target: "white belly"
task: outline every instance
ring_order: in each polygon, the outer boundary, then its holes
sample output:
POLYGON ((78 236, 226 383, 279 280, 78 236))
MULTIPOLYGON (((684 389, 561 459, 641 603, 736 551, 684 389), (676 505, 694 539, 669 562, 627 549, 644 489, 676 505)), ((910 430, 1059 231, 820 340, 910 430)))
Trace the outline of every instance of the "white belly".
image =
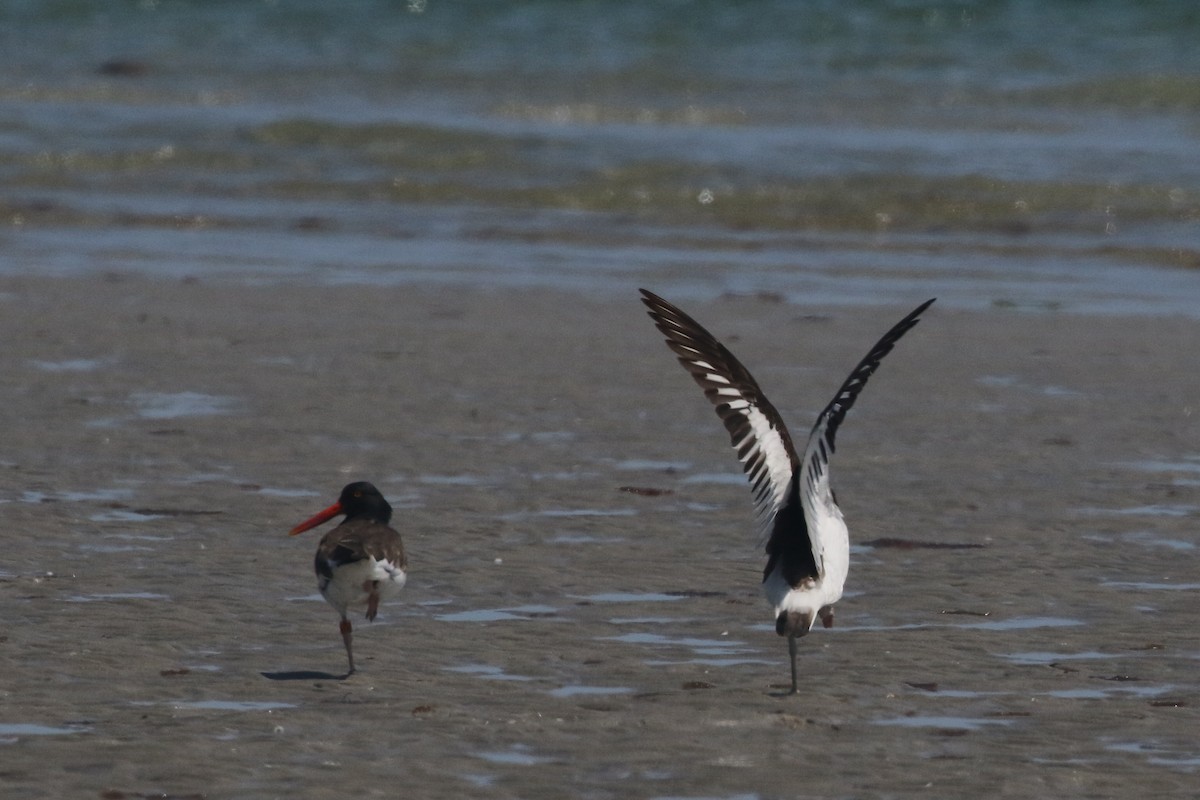
POLYGON ((826 579, 807 582, 799 587, 792 587, 782 577, 780 571, 776 568, 762 585, 768 601, 773 605, 776 618, 782 612, 789 611, 808 615, 811 621, 816 619, 821 608, 832 605, 842 597, 843 581, 830 581, 827 574, 826 579))
POLYGON ((327 601, 344 616, 349 608, 366 607, 372 589, 382 600, 394 595, 403 587, 406 581, 406 573, 388 562, 369 558, 340 566, 335 569, 331 578, 320 580, 318 588, 327 601))

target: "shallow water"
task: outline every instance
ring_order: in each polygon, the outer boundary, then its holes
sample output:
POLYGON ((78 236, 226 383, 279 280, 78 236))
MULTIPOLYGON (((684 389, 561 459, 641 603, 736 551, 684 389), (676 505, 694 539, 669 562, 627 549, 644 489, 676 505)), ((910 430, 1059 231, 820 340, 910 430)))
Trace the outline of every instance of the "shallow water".
POLYGON ((598 603, 629 603, 652 602, 671 602, 683 599, 682 595, 675 595, 659 593, 609 592, 590 595, 579 596, 575 599, 598 603))
POLYGON ((503 751, 476 752, 476 757, 492 763, 509 765, 532 766, 552 762, 552 758, 535 754, 530 747, 517 745, 510 749, 503 751))
MULTIPOLYGON (((946 306, 1196 315, 1200 182, 1194 13, 1183 3, 1133 7, 1109 3, 1085 13, 1067 3, 943 7, 891 3, 709 6, 679 26, 675 7, 599 1, 566 11, 551 4, 359 3, 353 10, 298 0, 248 6, 147 3, 114 9, 7 4, 0 11, 5 70, 0 81, 0 169, 6 178, 0 274, 146 273, 169 278, 391 286, 414 284, 550 287, 587 292, 651 283, 683 298, 759 292, 806 305, 883 302, 898 295, 938 295, 946 306), (202 50, 191 46, 197 30, 208 31, 202 50)), ((46 369, 86 369, 89 362, 63 360, 46 369)))
POLYGON ((528 605, 509 608, 471 610, 438 615, 438 619, 445 622, 462 622, 483 623, 505 621, 554 619, 559 612, 555 607, 542 605, 528 605))
POLYGON ((512 681, 530 681, 535 679, 529 676, 509 674, 501 668, 489 665, 474 664, 452 667, 446 667, 447 671, 476 675, 487 680, 512 681))
POLYGON ((163 420, 192 416, 198 416, 229 413, 238 405, 237 398, 213 396, 197 392, 186 391, 174 393, 134 393, 129 400, 137 407, 139 416, 146 419, 163 420))
POLYGON ((66 602, 95 602, 137 600, 166 601, 171 599, 168 595, 146 592, 115 592, 89 595, 77 595, 66 598, 66 602))
POLYGON ((1108 749, 1116 752, 1146 755, 1149 763, 1179 768, 1200 768, 1200 754, 1191 749, 1181 749, 1162 744, 1141 742, 1123 742, 1108 744, 1108 749))
POLYGON ((7 737, 17 737, 66 735, 89 732, 87 728, 79 727, 56 727, 30 723, 0 723, 0 742, 7 737))
POLYGON ((895 718, 886 718, 874 720, 874 724, 879 725, 926 728, 978 730, 987 726, 997 725, 1001 726, 1012 725, 1014 721, 1005 719, 971 718, 948 716, 906 716, 895 718))
POLYGON ((1031 664, 1047 665, 1063 661, 1103 660, 1116 658, 1117 654, 1094 651, 1086 651, 1084 652, 1023 652, 1003 654, 1002 657, 1015 663, 1033 665, 1031 664))
POLYGON ((199 701, 176 701, 169 703, 173 707, 183 709, 250 712, 259 711, 269 712, 289 708, 294 708, 295 704, 266 701, 240 701, 211 699, 199 701))
POLYGON ((552 690, 548 693, 555 698, 568 698, 586 696, 598 696, 619 695, 631 693, 636 690, 629 687, 618 687, 575 685, 569 685, 552 690))

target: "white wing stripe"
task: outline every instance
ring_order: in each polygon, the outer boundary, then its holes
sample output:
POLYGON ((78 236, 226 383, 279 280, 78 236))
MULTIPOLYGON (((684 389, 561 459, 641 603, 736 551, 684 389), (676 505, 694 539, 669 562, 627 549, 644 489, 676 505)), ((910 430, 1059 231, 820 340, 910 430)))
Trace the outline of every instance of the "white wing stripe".
POLYGON ((775 511, 784 504, 792 476, 792 463, 781 436, 771 425, 769 419, 756 407, 750 405, 740 413, 745 416, 750 426, 757 451, 764 461, 755 471, 761 470, 767 481, 756 503, 760 516, 760 524, 763 531, 768 533, 773 520, 775 511), (764 512, 769 512, 764 518, 764 512))
POLYGON ((805 453, 801 474, 801 484, 804 489, 802 501, 814 544, 814 552, 819 558, 820 552, 819 545, 822 539, 818 513, 820 509, 833 510, 836 506, 828 481, 828 447, 826 442, 827 418, 822 418, 814 430, 805 453))

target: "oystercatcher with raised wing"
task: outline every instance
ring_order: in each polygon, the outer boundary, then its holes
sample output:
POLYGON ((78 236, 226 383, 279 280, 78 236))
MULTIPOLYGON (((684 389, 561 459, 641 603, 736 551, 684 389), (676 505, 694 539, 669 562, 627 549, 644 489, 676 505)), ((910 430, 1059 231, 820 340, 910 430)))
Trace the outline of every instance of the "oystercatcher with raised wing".
POLYGON ((350 675, 355 672, 352 644, 352 625, 347 616, 349 608, 365 607, 366 620, 374 621, 380 602, 399 591, 405 585, 407 561, 400 535, 389 524, 393 510, 379 491, 369 482, 355 482, 344 487, 337 502, 292 529, 288 535, 297 535, 342 514, 346 518, 322 538, 317 550, 314 563, 320 594, 341 614, 340 630, 348 657, 350 675))
POLYGON ((809 632, 818 616, 826 629, 833 626, 833 604, 841 598, 849 564, 848 531, 830 485, 828 463, 833 451, 836 431, 867 381, 900 338, 911 329, 936 298, 923 303, 890 329, 857 365, 813 425, 802 457, 798 458, 786 426, 753 377, 734 355, 698 322, 662 298, 642 288, 642 300, 669 347, 710 399, 726 428, 752 488, 760 534, 765 541, 767 559, 763 580, 765 595, 774 608, 776 633, 787 637, 791 668, 791 694, 797 693, 796 640, 809 632))

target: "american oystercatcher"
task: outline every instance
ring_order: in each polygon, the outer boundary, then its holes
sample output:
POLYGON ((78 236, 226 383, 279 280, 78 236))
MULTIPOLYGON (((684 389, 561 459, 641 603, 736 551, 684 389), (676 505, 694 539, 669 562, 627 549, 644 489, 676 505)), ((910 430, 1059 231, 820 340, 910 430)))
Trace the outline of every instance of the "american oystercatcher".
POLYGON ((798 458, 787 428, 748 370, 706 328, 662 298, 642 288, 642 301, 678 359, 702 388, 726 427, 752 488, 758 524, 768 557, 762 584, 768 600, 774 607, 776 632, 788 639, 793 694, 797 692, 796 639, 808 633, 818 615, 826 629, 833 626, 833 604, 841 598, 849 564, 848 531, 830 486, 828 464, 838 426, 881 361, 936 298, 922 304, 891 328, 856 366, 818 418, 811 431, 802 458, 798 458))
POLYGON ((352 644, 352 626, 347 616, 348 608, 365 606, 367 621, 375 620, 381 600, 398 592, 405 584, 407 562, 400 535, 388 525, 393 511, 379 491, 369 482, 355 482, 344 487, 337 502, 292 529, 288 534, 294 536, 317 526, 342 513, 346 518, 322 538, 316 553, 314 565, 320 593, 341 615, 340 630, 349 661, 349 675, 355 672, 352 644))

